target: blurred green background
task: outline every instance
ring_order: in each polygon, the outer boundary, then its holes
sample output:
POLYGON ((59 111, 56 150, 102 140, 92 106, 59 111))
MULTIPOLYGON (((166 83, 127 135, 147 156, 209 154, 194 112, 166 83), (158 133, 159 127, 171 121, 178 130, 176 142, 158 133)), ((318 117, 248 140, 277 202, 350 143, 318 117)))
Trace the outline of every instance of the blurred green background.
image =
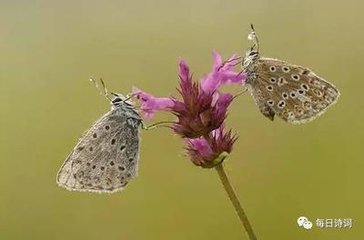
MULTIPOLYGON (((111 91, 128 93, 133 85, 160 96, 176 94, 177 62, 181 56, 189 63, 196 78, 208 72, 211 67, 211 52, 214 48, 226 58, 235 53, 243 53, 250 44, 246 37, 249 32, 249 24, 254 23, 260 38, 262 54, 309 67, 336 85, 341 91, 342 95, 337 104, 315 121, 306 125, 292 126, 278 119, 272 123, 261 115, 249 94, 245 94, 234 102, 227 122, 240 136, 230 157, 225 166, 259 239, 364 239, 364 197, 363 189, 364 173, 363 152, 364 101, 360 101, 364 86, 362 65, 364 49, 363 1, 296 1, 240 1, 192 1, 145 0, 141 1, 0 1, 0 240, 17 239, 126 239, 130 240, 157 239, 248 239, 214 171, 197 168, 183 155, 182 141, 164 128, 142 133, 142 142, 139 177, 122 192, 110 195, 70 192, 56 185, 55 178, 58 169, 82 133, 100 116, 109 109, 109 104, 88 81, 89 76, 103 77, 111 91), (353 229, 313 229, 309 231, 297 227, 296 220, 301 214, 313 221, 317 218, 353 218, 353 229)), ((166 119, 170 115, 158 115, 155 121, 166 119)))

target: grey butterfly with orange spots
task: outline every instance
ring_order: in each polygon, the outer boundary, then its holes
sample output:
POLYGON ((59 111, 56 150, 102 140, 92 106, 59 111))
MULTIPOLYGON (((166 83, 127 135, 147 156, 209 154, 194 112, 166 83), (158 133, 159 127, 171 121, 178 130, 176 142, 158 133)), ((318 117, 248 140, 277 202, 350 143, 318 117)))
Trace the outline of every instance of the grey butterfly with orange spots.
POLYGON ((317 75, 308 68, 288 63, 277 59, 261 57, 259 53, 259 43, 253 25, 251 25, 252 32, 249 34, 248 39, 253 41, 254 45, 248 50, 242 62, 243 70, 247 75, 246 84, 252 95, 262 114, 273 121, 275 115, 290 123, 297 124, 308 122, 325 112, 327 108, 335 103, 340 95, 339 90, 332 84, 317 75))

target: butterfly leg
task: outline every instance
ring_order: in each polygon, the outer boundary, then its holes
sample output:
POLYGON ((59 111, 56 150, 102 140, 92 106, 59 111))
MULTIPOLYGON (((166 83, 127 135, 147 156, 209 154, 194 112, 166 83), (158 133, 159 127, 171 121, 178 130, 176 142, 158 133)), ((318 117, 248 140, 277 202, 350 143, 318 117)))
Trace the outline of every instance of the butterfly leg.
POLYGON ((162 122, 158 122, 150 125, 146 125, 143 121, 142 124, 142 129, 147 130, 151 130, 159 127, 163 127, 172 128, 170 127, 172 126, 167 124, 172 124, 175 122, 169 121, 160 121, 162 122))

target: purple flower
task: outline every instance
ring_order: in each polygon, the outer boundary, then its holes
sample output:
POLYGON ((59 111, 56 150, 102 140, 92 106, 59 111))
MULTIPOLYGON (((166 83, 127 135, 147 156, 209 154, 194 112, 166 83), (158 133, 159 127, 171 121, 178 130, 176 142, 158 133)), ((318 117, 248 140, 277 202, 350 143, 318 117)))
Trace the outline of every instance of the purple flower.
POLYGON ((222 93, 217 90, 221 85, 234 83, 239 84, 243 84, 246 78, 245 74, 240 74, 231 70, 237 62, 235 54, 224 64, 220 55, 216 52, 213 53, 214 64, 211 72, 199 82, 194 82, 190 73, 189 67, 184 60, 180 60, 179 69, 180 88, 178 90, 183 100, 178 100, 174 98, 157 98, 138 89, 134 88, 133 92, 141 102, 141 109, 145 117, 150 119, 156 111, 168 111, 172 113, 177 117, 177 121, 171 127, 176 133, 185 138, 197 138, 201 136, 206 136, 215 129, 219 128, 226 118, 227 110, 233 99, 232 95, 228 93, 222 93))
POLYGON ((200 166, 204 168, 210 168, 222 163, 222 162, 232 150, 233 144, 237 140, 237 136, 231 134, 231 130, 225 132, 222 124, 219 128, 213 131, 207 136, 198 138, 190 139, 186 138, 185 140, 187 145, 186 149, 187 153, 191 160, 195 165, 200 166))

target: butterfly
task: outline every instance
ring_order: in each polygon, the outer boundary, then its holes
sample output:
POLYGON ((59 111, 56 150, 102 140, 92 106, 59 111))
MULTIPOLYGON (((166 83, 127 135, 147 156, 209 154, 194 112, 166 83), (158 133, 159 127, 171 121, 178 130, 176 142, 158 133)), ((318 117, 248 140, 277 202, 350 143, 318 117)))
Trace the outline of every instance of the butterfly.
POLYGON ((88 191, 101 193, 106 192, 110 193, 122 190, 137 174, 139 155, 139 131, 142 120, 139 114, 135 111, 132 103, 126 98, 120 94, 111 93, 113 98, 108 97, 108 93, 102 80, 105 96, 110 100, 111 106, 111 110, 94 123, 92 127, 83 135, 66 159, 58 172, 56 180, 59 185, 69 190, 80 191, 88 191))
POLYGON ((242 62, 243 72, 247 74, 246 85, 251 93, 260 111, 264 116, 273 121, 276 115, 288 123, 299 124, 311 121, 323 113, 329 107, 337 101, 340 95, 339 90, 331 83, 316 74, 308 68, 293 64, 280 60, 271 58, 261 57, 259 51, 259 42, 253 26, 251 25, 252 32, 249 34, 248 39, 253 41, 254 45, 247 51, 242 62))

